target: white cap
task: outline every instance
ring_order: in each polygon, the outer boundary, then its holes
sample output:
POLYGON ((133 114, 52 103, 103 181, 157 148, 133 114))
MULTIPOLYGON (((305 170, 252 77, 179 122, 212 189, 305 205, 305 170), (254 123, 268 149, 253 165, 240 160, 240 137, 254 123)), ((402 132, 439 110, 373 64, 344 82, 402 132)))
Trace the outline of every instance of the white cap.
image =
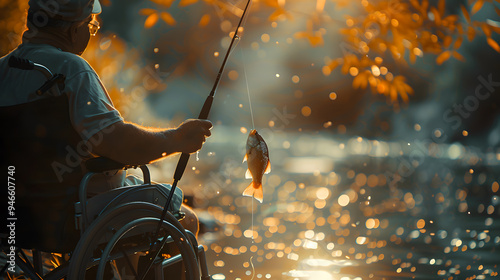
POLYGON ((36 12, 38 11, 43 12, 51 18, 53 18, 71 22, 75 21, 79 21, 83 20, 87 18, 92 14, 98 14, 102 12, 101 4, 100 4, 99 0, 30 0, 29 3, 30 8, 29 8, 31 12, 36 12))

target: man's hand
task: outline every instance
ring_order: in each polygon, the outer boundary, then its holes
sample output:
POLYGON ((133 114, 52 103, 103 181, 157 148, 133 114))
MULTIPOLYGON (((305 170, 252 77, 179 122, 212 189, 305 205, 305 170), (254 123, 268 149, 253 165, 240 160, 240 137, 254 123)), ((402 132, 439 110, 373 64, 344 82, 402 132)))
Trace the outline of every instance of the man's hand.
POLYGON ((124 164, 146 164, 179 152, 190 153, 194 153, 200 149, 205 141, 211 134, 212 123, 208 120, 190 119, 184 122, 178 127, 174 129, 168 129, 162 130, 146 128, 132 123, 122 122, 116 122, 106 129, 110 132, 104 133, 98 133, 90 138, 89 143, 97 143, 92 148, 92 153, 103 156, 124 164))
POLYGON ((211 134, 210 129, 212 128, 212 124, 209 120, 192 119, 188 119, 182 123, 179 127, 175 129, 175 139, 177 143, 179 152, 188 153, 193 153, 200 150, 206 140, 211 134))

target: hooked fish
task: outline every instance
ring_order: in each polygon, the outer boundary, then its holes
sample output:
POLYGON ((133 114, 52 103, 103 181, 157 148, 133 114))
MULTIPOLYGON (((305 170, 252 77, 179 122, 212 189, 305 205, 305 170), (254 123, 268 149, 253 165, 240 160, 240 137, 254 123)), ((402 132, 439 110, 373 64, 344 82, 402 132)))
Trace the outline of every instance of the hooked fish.
POLYGON ((243 160, 243 162, 247 161, 248 167, 245 177, 248 179, 251 178, 253 179, 249 186, 244 190, 243 195, 253 197, 262 203, 263 201, 263 196, 262 179, 263 175, 269 173, 271 170, 271 166, 269 158, 268 148, 264 140, 260 134, 254 129, 250 133, 247 140, 246 149, 246 154, 243 160))

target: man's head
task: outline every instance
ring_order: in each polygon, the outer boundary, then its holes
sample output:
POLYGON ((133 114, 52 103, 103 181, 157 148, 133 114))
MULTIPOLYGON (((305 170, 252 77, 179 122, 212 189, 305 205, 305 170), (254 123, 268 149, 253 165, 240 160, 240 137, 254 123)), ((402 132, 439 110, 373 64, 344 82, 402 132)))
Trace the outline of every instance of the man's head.
POLYGON ((99 14, 101 11, 101 6, 99 0, 29 0, 29 12, 42 13, 49 17, 49 18, 56 19, 68 22, 75 22, 82 21, 89 17, 92 14, 99 14))
POLYGON ((80 55, 84 51, 88 44, 92 32, 94 36, 98 28, 98 23, 95 18, 101 11, 101 6, 99 0, 29 0, 28 25, 29 31, 24 36, 30 41, 36 41, 42 37, 52 37, 54 44, 64 50, 80 55), (30 36, 37 39, 31 40, 30 36))

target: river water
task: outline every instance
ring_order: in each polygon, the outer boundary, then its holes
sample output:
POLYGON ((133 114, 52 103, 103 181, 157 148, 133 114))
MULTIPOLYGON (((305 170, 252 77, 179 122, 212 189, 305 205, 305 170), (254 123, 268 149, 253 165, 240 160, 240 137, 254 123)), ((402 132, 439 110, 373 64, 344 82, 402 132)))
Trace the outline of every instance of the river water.
POLYGON ((242 163, 246 135, 235 128, 214 128, 213 136, 200 153, 199 161, 191 160, 191 168, 185 176, 186 184, 194 187, 185 191, 197 193, 195 201, 207 233, 201 235, 200 242, 206 246, 210 273, 217 279, 483 279, 499 279, 500 250, 500 226, 499 155, 490 151, 482 151, 457 144, 438 144, 431 141, 399 142, 380 141, 358 137, 337 138, 329 134, 285 133, 268 130, 260 132, 268 142, 273 171, 264 177, 264 204, 240 194, 251 181, 243 178, 247 165, 242 163))

